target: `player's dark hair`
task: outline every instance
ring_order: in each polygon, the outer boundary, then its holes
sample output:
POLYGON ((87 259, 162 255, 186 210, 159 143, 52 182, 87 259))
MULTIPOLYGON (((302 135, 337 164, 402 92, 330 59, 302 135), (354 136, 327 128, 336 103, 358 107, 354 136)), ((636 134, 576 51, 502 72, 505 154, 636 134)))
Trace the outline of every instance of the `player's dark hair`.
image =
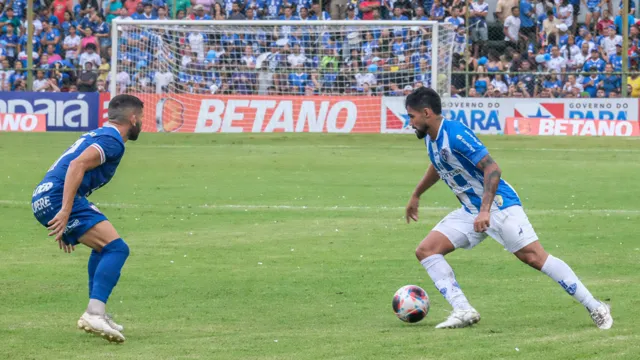
POLYGON ((431 110, 437 115, 441 115, 442 111, 442 106, 440 97, 437 92, 430 88, 426 87, 420 87, 407 96, 405 103, 405 107, 409 107, 415 110, 419 111, 425 108, 429 108, 431 110))
POLYGON ((144 109, 144 103, 140 99, 135 96, 127 94, 116 95, 109 103, 108 112, 108 117, 110 121, 119 122, 126 122, 128 121, 127 117, 130 113, 131 109, 137 111, 144 109))

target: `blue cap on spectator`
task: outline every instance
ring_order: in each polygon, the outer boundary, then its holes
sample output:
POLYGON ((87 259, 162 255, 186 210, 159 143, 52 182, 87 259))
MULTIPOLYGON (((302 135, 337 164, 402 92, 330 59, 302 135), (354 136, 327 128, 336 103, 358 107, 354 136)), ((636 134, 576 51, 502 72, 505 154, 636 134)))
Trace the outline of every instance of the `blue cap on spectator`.
POLYGON ((535 57, 535 61, 538 63, 542 63, 545 62, 545 55, 541 54, 535 57))
POLYGON ((368 68, 369 72, 373 73, 377 71, 378 70, 378 66, 374 63, 375 64, 370 64, 368 68))
POLYGON ((145 60, 142 60, 138 61, 136 65, 136 69, 138 70, 143 67, 146 67, 147 66, 147 62, 145 60))
POLYGON ((481 57, 478 61, 478 65, 484 65, 486 64, 488 60, 487 57, 481 57))
POLYGON ((547 54, 544 54, 544 60, 546 61, 550 61, 551 59, 551 55, 549 53, 545 53, 547 54))

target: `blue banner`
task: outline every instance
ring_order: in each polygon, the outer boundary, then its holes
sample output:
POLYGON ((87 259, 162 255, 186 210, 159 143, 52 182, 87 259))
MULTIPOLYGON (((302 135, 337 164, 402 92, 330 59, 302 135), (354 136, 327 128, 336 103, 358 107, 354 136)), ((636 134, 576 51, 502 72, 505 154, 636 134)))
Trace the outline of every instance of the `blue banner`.
POLYGON ((39 92, 0 92, 0 113, 5 113, 15 114, 19 113, 28 114, 44 114, 46 117, 46 127, 47 131, 89 131, 99 127, 99 112, 100 108, 99 93, 61 93, 39 92))

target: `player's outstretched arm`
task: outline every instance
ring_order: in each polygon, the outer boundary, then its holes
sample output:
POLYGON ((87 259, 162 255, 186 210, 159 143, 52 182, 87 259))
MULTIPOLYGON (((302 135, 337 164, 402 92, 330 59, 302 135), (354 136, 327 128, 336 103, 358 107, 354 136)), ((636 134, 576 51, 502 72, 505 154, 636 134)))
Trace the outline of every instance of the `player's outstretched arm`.
POLYGON ((488 153, 477 164, 477 168, 484 172, 484 192, 481 206, 479 214, 474 223, 474 228, 476 232, 482 232, 486 231, 490 224, 490 211, 501 177, 501 170, 497 163, 492 158, 488 153))
POLYGON ((416 187, 406 208, 406 215, 405 215, 407 223, 410 223, 410 220, 418 221, 418 216, 419 200, 420 196, 436 183, 440 180, 439 175, 436 170, 432 164, 430 164, 425 174, 416 187))
POLYGON ((52 220, 48 223, 50 232, 48 236, 55 236, 62 249, 62 236, 66 228, 68 220, 72 210, 75 196, 84 176, 86 172, 100 165, 103 157, 97 147, 93 146, 89 146, 79 157, 70 162, 65 178, 63 194, 63 200, 61 209, 52 220))

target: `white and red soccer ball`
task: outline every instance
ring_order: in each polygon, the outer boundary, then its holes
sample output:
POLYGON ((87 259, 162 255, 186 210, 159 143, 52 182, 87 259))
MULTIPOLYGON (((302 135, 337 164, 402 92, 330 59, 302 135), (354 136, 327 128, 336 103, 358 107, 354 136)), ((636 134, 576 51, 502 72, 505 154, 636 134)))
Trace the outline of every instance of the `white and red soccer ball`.
POLYGON ((426 292, 418 286, 414 285, 406 285, 399 289, 394 295, 392 303, 393 309, 397 317, 404 322, 415 323, 420 321, 427 316, 430 305, 429 298, 426 292))

